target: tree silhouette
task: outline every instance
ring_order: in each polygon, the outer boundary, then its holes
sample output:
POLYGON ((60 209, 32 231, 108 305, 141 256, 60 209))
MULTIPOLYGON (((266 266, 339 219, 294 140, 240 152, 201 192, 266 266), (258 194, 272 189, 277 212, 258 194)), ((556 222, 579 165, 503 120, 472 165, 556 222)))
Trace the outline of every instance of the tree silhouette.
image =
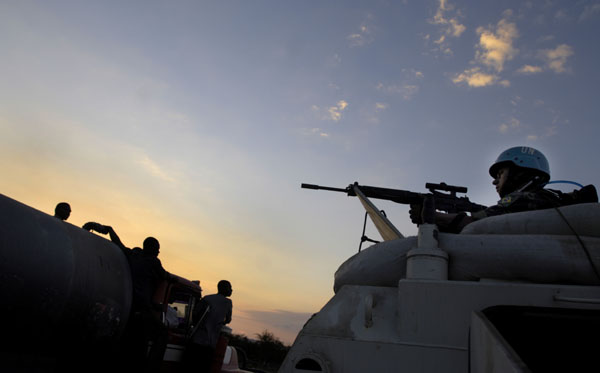
POLYGON ((229 342, 230 345, 237 348, 245 354, 247 358, 246 367, 240 367, 257 372, 276 372, 283 361, 290 347, 284 344, 271 332, 265 329, 264 331, 255 335, 257 339, 255 340, 250 339, 244 335, 234 334, 230 337, 229 342))

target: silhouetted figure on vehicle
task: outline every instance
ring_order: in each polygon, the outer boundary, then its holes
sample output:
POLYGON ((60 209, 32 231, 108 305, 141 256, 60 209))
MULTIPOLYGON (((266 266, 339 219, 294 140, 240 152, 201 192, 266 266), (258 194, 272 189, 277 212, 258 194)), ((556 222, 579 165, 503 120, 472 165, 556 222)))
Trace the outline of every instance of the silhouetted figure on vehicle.
POLYGON ((71 212, 71 208, 69 204, 65 202, 61 202, 56 205, 54 217, 55 217, 61 220, 66 221, 69 217, 71 212))
POLYGON ((229 298, 232 293, 232 288, 230 282, 226 280, 221 280, 218 284, 218 293, 210 295, 204 297, 195 308, 193 312, 193 321, 196 326, 192 335, 191 340, 186 349, 184 359, 185 372, 209 372, 222 326, 231 322, 232 312, 232 302, 229 298))
POLYGON ((152 300, 160 282, 168 278, 168 273, 164 269, 158 257, 160 250, 159 241, 153 237, 147 237, 143 243, 143 249, 138 248, 130 249, 124 245, 112 227, 92 222, 84 224, 83 229, 92 230, 102 234, 109 234, 111 241, 117 245, 125 254, 129 262, 133 282, 132 307, 125 337, 125 343, 131 351, 133 362, 133 368, 140 372, 140 366, 145 366, 146 371, 159 372, 167 344, 167 329, 161 319, 161 307, 152 300), (153 342, 150 351, 146 353, 149 341, 153 342))

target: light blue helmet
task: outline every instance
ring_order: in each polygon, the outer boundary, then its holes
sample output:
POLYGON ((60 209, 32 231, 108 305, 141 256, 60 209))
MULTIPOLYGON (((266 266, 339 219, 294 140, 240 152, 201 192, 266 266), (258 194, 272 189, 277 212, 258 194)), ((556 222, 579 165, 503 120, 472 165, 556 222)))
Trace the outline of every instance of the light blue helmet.
POLYGON ((494 178, 497 176, 498 169, 505 165, 510 164, 520 167, 534 170, 540 172, 544 178, 543 182, 547 182, 550 178, 550 171, 548 162, 545 156, 540 151, 530 147, 513 147, 502 152, 489 170, 490 175, 494 178))

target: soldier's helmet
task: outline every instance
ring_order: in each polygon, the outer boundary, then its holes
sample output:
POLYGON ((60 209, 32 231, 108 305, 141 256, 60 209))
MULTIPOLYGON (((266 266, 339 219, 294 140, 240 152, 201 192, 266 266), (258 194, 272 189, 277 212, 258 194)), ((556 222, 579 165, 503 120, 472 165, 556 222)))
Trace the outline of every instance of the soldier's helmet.
POLYGON ((495 178, 499 169, 500 168, 507 165, 512 165, 523 168, 534 170, 542 176, 542 182, 547 182, 550 178, 550 173, 549 164, 546 158, 539 150, 529 147, 520 147, 513 147, 503 151, 492 165, 489 170, 490 175, 495 178))

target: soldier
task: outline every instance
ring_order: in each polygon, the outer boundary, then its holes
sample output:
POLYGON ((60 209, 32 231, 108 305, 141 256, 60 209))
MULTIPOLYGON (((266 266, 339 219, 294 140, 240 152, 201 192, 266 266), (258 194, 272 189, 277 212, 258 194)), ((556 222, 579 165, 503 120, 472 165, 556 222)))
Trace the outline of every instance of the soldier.
MULTIPOLYGON (((578 203, 598 201, 596 190, 592 184, 571 193, 563 193, 559 191, 544 188, 550 177, 549 165, 545 156, 538 150, 528 147, 513 147, 501 153, 489 170, 490 175, 501 199, 497 204, 481 211, 473 213, 469 216, 464 212, 449 214, 436 212, 435 221, 441 231, 455 233, 459 233, 467 224, 486 217, 510 213, 551 208, 578 203)), ((422 205, 411 205, 410 216, 413 223, 421 224, 422 205)))

